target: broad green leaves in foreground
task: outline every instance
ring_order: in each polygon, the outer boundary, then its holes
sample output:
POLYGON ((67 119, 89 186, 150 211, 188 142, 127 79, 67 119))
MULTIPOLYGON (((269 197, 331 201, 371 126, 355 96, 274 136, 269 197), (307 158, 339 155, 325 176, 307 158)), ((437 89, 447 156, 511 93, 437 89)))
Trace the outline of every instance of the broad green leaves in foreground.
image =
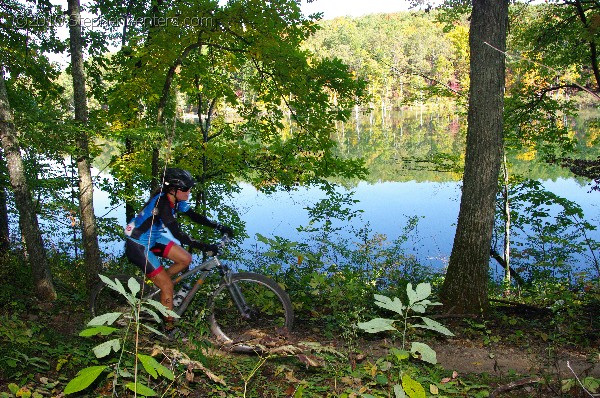
MULTIPOLYGON (((393 324, 400 323, 402 332, 402 346, 406 344, 406 332, 408 327, 428 329, 449 336, 453 336, 452 332, 435 320, 419 315, 408 315, 412 312, 423 314, 429 306, 442 305, 436 302, 431 302, 428 298, 431 294, 431 285, 427 283, 420 283, 414 290, 410 282, 407 287, 408 304, 404 305, 398 297, 391 298, 381 295, 375 295, 375 304, 382 308, 392 311, 400 315, 401 319, 375 318, 367 322, 358 323, 358 327, 370 333, 376 333, 386 331, 401 331, 393 324), (421 319, 422 324, 409 324, 409 319, 421 319)), ((425 397, 425 390, 419 382, 411 378, 408 374, 403 374, 402 379, 402 386, 394 385, 395 397, 425 397)), ((412 356, 431 364, 437 364, 437 357, 435 351, 426 344, 419 342, 412 342, 410 352, 412 356)))
POLYGON ((91 385, 100 375, 108 366, 103 365, 99 366, 94 366, 85 368, 79 371, 76 377, 69 382, 65 388, 64 393, 66 395, 81 391, 85 389, 91 385))
MULTIPOLYGON (((112 312, 97 316, 88 322, 88 327, 79 334, 83 337, 102 336, 110 336, 117 332, 123 332, 116 337, 95 346, 93 352, 97 358, 107 358, 113 352, 117 353, 122 350, 124 341, 128 338, 130 328, 140 321, 139 313, 144 312, 150 314, 156 320, 160 320, 159 316, 154 309, 164 315, 178 316, 173 311, 169 310, 156 301, 140 298, 138 294, 141 290, 139 282, 134 278, 130 278, 127 283, 127 289, 118 279, 112 280, 104 276, 100 275, 101 280, 110 288, 119 293, 130 306, 129 310, 125 312, 112 312), (122 329, 113 326, 118 320, 124 318, 129 321, 122 329)), ((106 369, 117 370, 112 366, 100 365, 85 368, 79 371, 77 375, 67 385, 64 392, 65 395, 76 393, 85 390, 96 381, 106 369)), ((156 379, 160 376, 172 381, 175 377, 172 371, 158 362, 154 357, 136 352, 135 359, 141 363, 143 368, 152 378, 156 379)), ((159 395, 152 389, 138 382, 129 382, 124 384, 124 387, 141 396, 155 396, 159 395)), ((160 333, 153 327, 139 323, 139 326, 143 326, 154 333, 160 333)), ((123 377, 132 377, 129 373, 118 372, 123 377)))

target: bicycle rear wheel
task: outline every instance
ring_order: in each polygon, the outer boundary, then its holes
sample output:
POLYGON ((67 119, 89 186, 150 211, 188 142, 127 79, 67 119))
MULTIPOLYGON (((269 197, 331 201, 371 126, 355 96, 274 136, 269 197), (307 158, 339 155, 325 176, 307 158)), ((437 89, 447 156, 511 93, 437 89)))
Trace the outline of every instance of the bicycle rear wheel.
POLYGON ((275 281, 263 275, 252 273, 243 272, 231 275, 231 284, 221 283, 209 299, 208 305, 210 329, 213 334, 221 343, 231 346, 232 350, 239 351, 258 351, 257 347, 265 346, 286 335, 291 331, 293 324, 293 308, 288 295, 275 281), (238 309, 231 291, 233 285, 238 287, 246 304, 246 308, 242 310, 238 309))
MULTIPOLYGON (((103 282, 99 282, 92 290, 90 305, 90 311, 93 317, 113 312, 121 312, 127 315, 118 319, 117 324, 121 326, 130 318, 133 313, 132 304, 128 302, 125 296, 111 288, 103 282)), ((150 293, 157 290, 148 284, 141 278, 133 277, 140 284, 141 288, 137 295, 138 300, 143 295, 147 298, 150 293)), ((110 277, 113 282, 116 279, 121 282, 127 292, 131 292, 128 287, 128 282, 132 277, 131 275, 118 275, 110 277)))

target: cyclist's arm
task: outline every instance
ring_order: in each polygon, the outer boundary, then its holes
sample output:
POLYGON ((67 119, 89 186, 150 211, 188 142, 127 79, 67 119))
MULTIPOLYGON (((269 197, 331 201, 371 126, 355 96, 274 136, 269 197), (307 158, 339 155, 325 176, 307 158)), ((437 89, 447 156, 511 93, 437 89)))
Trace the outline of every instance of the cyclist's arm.
POLYGON ((190 218, 193 222, 212 228, 217 228, 219 224, 196 212, 190 208, 191 209, 189 209, 182 214, 184 214, 190 218))
POLYGON ((195 212, 190 208, 184 212, 191 220, 199 224, 210 227, 217 230, 222 234, 226 234, 230 237, 233 237, 234 233, 231 227, 223 225, 211 220, 204 216, 195 212))
POLYGON ((170 205, 168 199, 161 198, 157 206, 159 214, 158 214, 162 221, 164 226, 170 231, 172 235, 184 245, 190 245, 193 241, 190 236, 183 232, 180 228, 174 216, 170 205))

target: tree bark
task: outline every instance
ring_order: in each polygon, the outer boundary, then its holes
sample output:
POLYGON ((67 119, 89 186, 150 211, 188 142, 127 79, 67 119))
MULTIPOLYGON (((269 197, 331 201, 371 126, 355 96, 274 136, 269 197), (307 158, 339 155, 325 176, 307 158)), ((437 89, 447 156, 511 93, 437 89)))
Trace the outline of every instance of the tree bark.
POLYGON ((441 292, 441 299, 447 311, 453 313, 480 314, 486 311, 488 307, 487 286, 488 280, 489 258, 495 213, 495 204, 502 153, 503 107, 505 80, 505 52, 508 20, 508 0, 473 0, 469 38, 470 52, 470 90, 466 153, 461 202, 455 238, 447 272, 441 292))
POLYGON ((38 299, 45 302, 55 300, 57 296, 54 287, 51 273, 38 223, 34 205, 25 175, 24 168, 17 136, 15 131, 12 113, 8 99, 4 77, 4 68, 0 64, 0 139, 8 169, 10 183, 14 193, 16 206, 19 213, 19 223, 32 269, 32 272, 35 294, 38 299))
MULTIPOLYGON (((9 222, 7 200, 7 198, 4 181, 0 186, 0 255, 6 254, 10 248, 10 237, 9 222)), ((0 154, 0 161, 3 161, 1 152, 0 154)))
POLYGON ((78 132, 77 147, 77 163, 79 179, 79 207, 82 226, 82 237, 86 267, 87 283, 89 287, 93 286, 98 279, 98 274, 101 270, 101 256, 98 242, 96 221, 94 212, 93 195, 94 190, 89 157, 89 138, 86 130, 88 119, 83 53, 83 42, 81 25, 80 4, 79 0, 68 0, 70 24, 69 24, 71 59, 74 95, 75 120, 81 124, 82 129, 78 132))
MULTIPOLYGON (((126 199, 125 204, 125 223, 131 222, 129 221, 134 218, 135 214, 135 209, 133 205, 131 200, 126 199)), ((134 150, 134 146, 132 140, 129 138, 125 138, 125 154, 129 155, 133 154, 134 150)), ((124 187, 125 185, 125 191, 128 193, 134 192, 134 184, 132 179, 128 178, 125 182, 124 187)))
POLYGON ((504 227, 504 240, 503 245, 505 268, 504 282, 506 286, 505 289, 505 294, 510 293, 511 274, 510 267, 510 242, 511 222, 511 218, 509 194, 509 177, 508 166, 505 152, 503 152, 502 166, 503 172, 503 182, 504 180, 502 196, 503 194, 503 214, 505 218, 504 227))

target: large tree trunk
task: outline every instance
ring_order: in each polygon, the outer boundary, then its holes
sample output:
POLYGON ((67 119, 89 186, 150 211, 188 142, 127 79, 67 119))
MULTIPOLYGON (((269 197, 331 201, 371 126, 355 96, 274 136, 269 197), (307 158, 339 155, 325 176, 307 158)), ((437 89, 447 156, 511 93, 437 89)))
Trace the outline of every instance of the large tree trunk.
POLYGON ((494 222, 495 204, 502 153, 503 107, 505 80, 505 52, 508 18, 508 0, 473 0, 473 6, 469 38, 470 50, 470 90, 466 155, 461 202, 455 238, 446 276, 441 292, 441 299, 448 312, 458 313, 480 314, 488 309, 487 290, 490 248, 494 222))
POLYGON ((12 114, 7 94, 4 78, 4 68, 0 64, 0 138, 9 173, 10 183, 14 193, 16 206, 19 213, 19 222, 31 266, 35 292, 37 298, 42 301, 51 301, 56 299, 56 294, 53 284, 51 273, 38 224, 35 208, 26 179, 19 145, 14 127, 12 114))
POLYGON ((81 124, 82 128, 77 139, 77 163, 79 179, 79 205, 82 228, 82 237, 85 259, 88 288, 92 286, 98 279, 98 274, 101 269, 101 257, 98 243, 96 222, 93 201, 93 184, 89 156, 89 138, 85 128, 88 121, 88 114, 83 57, 82 49, 83 45, 81 26, 80 5, 79 0, 68 0, 70 24, 69 22, 71 61, 74 95, 75 120, 81 124))

